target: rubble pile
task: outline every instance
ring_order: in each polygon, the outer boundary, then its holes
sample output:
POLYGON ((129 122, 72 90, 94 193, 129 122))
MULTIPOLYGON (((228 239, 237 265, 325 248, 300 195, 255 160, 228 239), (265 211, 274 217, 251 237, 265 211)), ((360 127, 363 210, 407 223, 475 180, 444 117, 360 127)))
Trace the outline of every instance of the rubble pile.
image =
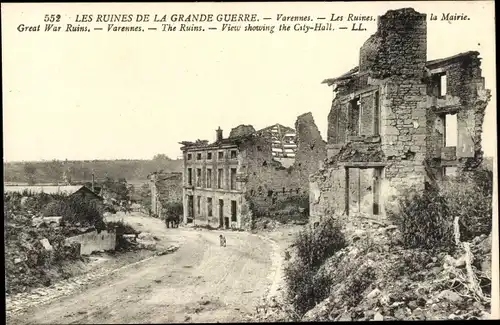
POLYGON ((10 213, 5 224, 5 258, 6 280, 6 293, 11 294, 25 291, 32 287, 47 286, 57 279, 70 277, 70 275, 65 269, 65 262, 84 259, 79 255, 80 249, 79 244, 65 244, 65 240, 68 234, 81 232, 77 227, 67 227, 63 228, 42 220, 38 220, 26 214, 18 214, 10 213))
POLYGON ((465 256, 459 249, 452 252, 417 249, 405 249, 400 245, 401 235, 395 226, 388 226, 366 220, 365 225, 355 225, 352 229, 346 228, 346 234, 351 244, 338 252, 324 263, 318 272, 325 272, 332 277, 334 285, 331 289, 329 297, 305 314, 302 320, 362 321, 377 320, 405 320, 488 319, 490 307, 489 297, 491 280, 486 272, 491 271, 491 242, 491 237, 482 236, 475 238, 472 242, 473 251, 482 252, 475 255, 474 272, 481 281, 484 299, 477 297, 468 283, 465 256))
MULTIPOLYGON (((491 268, 491 236, 480 235, 469 242, 474 257, 472 268, 481 288, 481 295, 474 291, 467 270, 466 255, 463 250, 455 249, 451 251, 415 249, 405 249, 401 244, 401 235, 396 226, 387 225, 382 222, 359 217, 347 224, 344 231, 349 244, 324 262, 317 272, 316 276, 329 276, 332 280, 329 297, 318 304, 302 316, 296 315, 287 300, 286 287, 278 296, 264 299, 253 316, 262 321, 360 321, 383 320, 456 320, 490 319, 491 268)), ((293 249, 289 249, 293 256, 287 258, 289 263, 294 263, 293 249)))
POLYGON ((257 232, 264 231, 273 231, 282 226, 283 224, 276 220, 271 218, 266 217, 262 217, 257 219, 254 223, 254 225, 253 230, 257 232))

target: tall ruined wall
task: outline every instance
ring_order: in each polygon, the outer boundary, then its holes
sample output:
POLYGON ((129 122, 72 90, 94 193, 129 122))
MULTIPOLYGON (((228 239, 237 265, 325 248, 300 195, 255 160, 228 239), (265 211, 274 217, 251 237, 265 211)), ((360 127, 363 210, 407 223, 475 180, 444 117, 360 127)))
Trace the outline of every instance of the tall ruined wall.
POLYGON ((427 136, 426 127, 426 110, 427 106, 426 85, 414 80, 391 80, 381 88, 381 135, 381 145, 387 164, 384 170, 384 178, 389 179, 392 186, 397 189, 402 189, 413 185, 420 189, 424 188, 426 177, 424 161, 426 157, 426 140, 427 136))
MULTIPOLYGON (((490 91, 485 88, 485 81, 481 74, 479 52, 469 52, 444 61, 438 60, 429 62, 427 66, 430 72, 427 78, 427 84, 428 106, 434 108, 428 111, 428 133, 432 136, 428 137, 427 146, 430 159, 440 160, 444 144, 442 133, 444 132, 445 114, 457 114, 457 143, 456 150, 450 159, 458 158, 460 162, 459 168, 475 168, 482 162, 482 127, 486 107, 491 97, 490 91), (433 82, 431 72, 445 73, 447 80, 447 91, 445 97, 437 94, 436 86, 433 82)), ((446 158, 445 153, 442 158, 446 158)))
POLYGON ((163 202, 182 202, 182 173, 172 173, 162 180, 157 183, 158 191, 160 195, 160 200, 163 202))
POLYGON ((163 207, 170 202, 182 202, 183 193, 182 184, 182 173, 155 173, 150 176, 150 184, 152 205, 151 212, 161 217, 163 216, 163 207))
POLYGON ((326 144, 322 138, 311 113, 307 113, 298 117, 295 125, 297 149, 294 164, 287 169, 273 159, 271 142, 265 137, 256 137, 251 141, 242 146, 242 173, 248 175, 244 191, 249 210, 252 210, 254 214, 262 216, 276 216, 294 212, 301 206, 306 210, 309 193, 309 175, 316 173, 326 157, 326 144))
POLYGON ((244 184, 244 190, 245 196, 248 202, 248 209, 252 209, 256 213, 260 215, 267 215, 275 207, 292 196, 300 194, 304 194, 297 175, 292 168, 284 168, 277 162, 273 160, 271 145, 267 138, 261 137, 255 137, 252 141, 242 145, 242 166, 241 171, 246 177, 246 181, 244 184))
POLYGON ((359 69, 336 81, 336 93, 328 119, 327 166, 310 178, 310 205, 311 215, 318 216, 345 212, 349 204, 349 211, 374 213, 376 192, 379 200, 387 200, 389 195, 379 195, 384 193, 393 195, 404 188, 413 185, 423 188, 426 175, 424 164, 426 153, 426 131, 427 127, 426 112, 427 105, 426 86, 422 81, 426 62, 426 15, 418 13, 412 9, 401 9, 388 12, 379 18, 377 32, 369 38, 361 48, 359 69), (351 102, 358 97, 359 103, 351 102), (358 105, 359 113, 353 108, 358 105))
POLYGON ((377 211, 384 214, 383 206, 409 187, 424 191, 426 182, 433 181, 443 173, 443 167, 456 166, 458 170, 476 168, 482 161, 481 139, 484 111, 491 96, 490 91, 485 89, 484 79, 481 75, 479 52, 461 53, 452 57, 426 62, 426 30, 425 15, 416 12, 412 9, 402 9, 388 12, 379 18, 378 31, 365 42, 360 51, 360 65, 338 79, 328 79, 328 84, 334 84, 336 93, 328 119, 327 166, 310 177, 310 215, 319 216, 335 213, 363 211, 369 213, 377 211), (446 146, 446 120, 454 113, 457 119, 457 140, 457 146, 446 146), (373 209, 368 205, 373 202, 373 209))
POLYGON ((309 176, 317 172, 321 164, 323 164, 326 157, 326 143, 322 138, 318 128, 315 123, 311 112, 298 116, 295 124, 296 132, 296 141, 298 144, 295 158, 294 169, 297 175, 302 190, 307 191, 309 184, 309 176))
POLYGON ((377 32, 369 38, 361 48, 360 53, 360 72, 371 71, 374 78, 381 79, 391 76, 402 76, 408 78, 420 78, 426 63, 427 39, 426 15, 417 12, 411 8, 397 10, 390 10, 384 15, 379 17, 378 22, 377 32))

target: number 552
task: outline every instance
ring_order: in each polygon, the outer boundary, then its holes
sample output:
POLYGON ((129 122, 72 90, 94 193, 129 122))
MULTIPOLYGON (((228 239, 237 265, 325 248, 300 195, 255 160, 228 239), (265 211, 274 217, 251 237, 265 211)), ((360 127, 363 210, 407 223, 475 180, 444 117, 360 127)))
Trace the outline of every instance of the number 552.
POLYGON ((52 14, 50 15, 46 14, 44 18, 44 22, 59 22, 61 17, 59 14, 55 15, 56 14, 52 14))

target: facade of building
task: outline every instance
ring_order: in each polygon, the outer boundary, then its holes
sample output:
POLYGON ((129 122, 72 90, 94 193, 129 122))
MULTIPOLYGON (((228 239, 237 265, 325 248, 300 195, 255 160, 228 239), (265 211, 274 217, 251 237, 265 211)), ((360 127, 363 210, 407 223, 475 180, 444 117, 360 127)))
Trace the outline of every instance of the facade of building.
POLYGON ((229 138, 224 138, 220 127, 216 132, 216 141, 211 144, 207 141, 181 142, 184 160, 183 185, 184 223, 208 225, 214 227, 227 228, 250 229, 255 219, 264 216, 278 215, 304 198, 308 199, 308 178, 311 173, 318 170, 319 164, 326 156, 325 144, 320 135, 310 113, 299 116, 297 124, 303 132, 295 137, 304 144, 296 147, 303 149, 303 153, 297 155, 308 159, 300 160, 295 159, 292 167, 284 167, 276 158, 272 139, 255 131, 252 126, 242 125, 232 129, 229 138))
POLYGON ((217 140, 211 144, 206 141, 200 141, 193 143, 183 143, 184 161, 183 186, 184 208, 184 223, 189 224, 197 223, 208 224, 212 226, 230 228, 228 227, 240 228, 243 221, 241 217, 244 191, 242 170, 246 161, 246 153, 242 143, 246 137, 245 135, 226 139, 223 138, 223 132, 220 128, 216 131, 217 140))
POLYGON ((161 218, 164 217, 164 205, 170 202, 182 202, 182 173, 178 172, 171 172, 167 173, 159 172, 148 175, 151 197, 151 213, 161 218))
POLYGON ((310 178, 310 215, 318 217, 335 214, 354 214, 361 213, 384 217, 386 204, 400 192, 411 187, 419 191, 425 190, 426 184, 431 185, 451 171, 461 172, 478 167, 482 160, 481 137, 484 112, 490 97, 490 91, 485 89, 484 79, 481 75, 479 52, 468 52, 437 60, 427 61, 427 36, 426 16, 410 8, 389 11, 378 19, 378 31, 369 38, 361 48, 359 66, 338 78, 328 79, 323 82, 333 87, 335 96, 328 119, 327 164, 310 178))

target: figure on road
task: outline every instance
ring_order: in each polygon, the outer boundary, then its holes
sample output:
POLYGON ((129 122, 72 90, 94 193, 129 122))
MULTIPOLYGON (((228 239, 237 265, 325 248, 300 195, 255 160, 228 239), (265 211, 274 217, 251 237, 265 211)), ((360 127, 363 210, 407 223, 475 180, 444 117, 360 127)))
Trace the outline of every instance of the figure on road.
POLYGON ((218 237, 220 238, 220 246, 226 247, 226 239, 222 234, 218 237))

